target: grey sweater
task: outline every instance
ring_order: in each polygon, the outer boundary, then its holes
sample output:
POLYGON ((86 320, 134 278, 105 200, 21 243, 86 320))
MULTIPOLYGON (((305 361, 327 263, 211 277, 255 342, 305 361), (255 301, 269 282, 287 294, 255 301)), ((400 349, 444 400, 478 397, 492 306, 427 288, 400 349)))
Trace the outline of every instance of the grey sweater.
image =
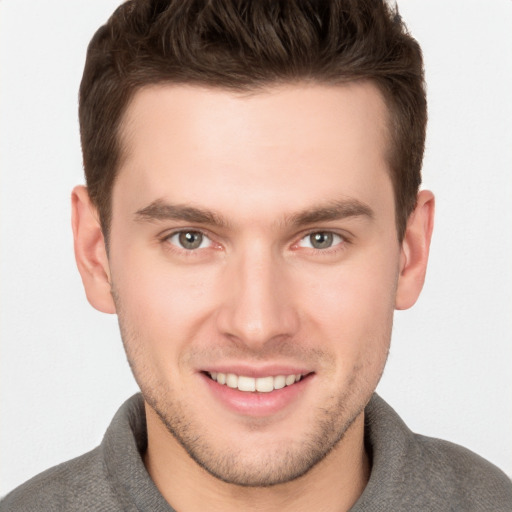
MULTIPOLYGON (((500 470, 474 453, 451 443, 414 434, 409 430, 392 408, 375 394, 366 409, 366 442, 371 454, 372 466, 370 479, 362 495, 350 512, 473 511, 512 512, 512 484, 500 470)), ((21 511, 103 511, 107 512, 132 511, 174 512, 159 492, 145 469, 141 455, 145 451, 147 441, 144 409, 141 395, 136 395, 123 404, 110 425, 100 446, 84 455, 43 472, 8 494, 0 503, 0 512, 21 511)))

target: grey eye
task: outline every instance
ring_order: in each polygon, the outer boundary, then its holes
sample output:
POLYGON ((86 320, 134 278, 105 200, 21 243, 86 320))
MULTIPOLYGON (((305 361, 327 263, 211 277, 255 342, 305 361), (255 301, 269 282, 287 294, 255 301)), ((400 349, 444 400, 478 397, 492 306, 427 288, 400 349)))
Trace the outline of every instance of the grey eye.
POLYGON ((202 232, 198 231, 193 231, 182 231, 175 233, 169 237, 169 242, 183 249, 189 250, 193 250, 201 248, 208 247, 211 243, 208 237, 205 236, 202 232))
POLYGON ((331 232, 314 232, 306 236, 300 241, 299 246, 322 250, 323 249, 328 249, 335 245, 339 244, 343 242, 343 238, 339 235, 331 232))
POLYGON ((318 233, 314 233, 310 235, 310 240, 311 246, 317 249, 325 249, 331 247, 333 242, 333 233, 320 232, 318 233))

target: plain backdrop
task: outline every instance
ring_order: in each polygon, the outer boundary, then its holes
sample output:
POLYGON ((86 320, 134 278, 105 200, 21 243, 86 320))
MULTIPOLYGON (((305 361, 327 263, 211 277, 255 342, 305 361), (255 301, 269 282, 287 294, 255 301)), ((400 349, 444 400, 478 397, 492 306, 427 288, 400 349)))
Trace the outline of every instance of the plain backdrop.
MULTIPOLYGON (((136 391, 122 348, 115 317, 96 312, 87 303, 73 260, 69 194, 73 185, 83 182, 77 118, 77 94, 87 43, 98 26, 104 22, 120 0, 0 0, 0 170, 1 227, 0 364, 0 496, 44 469, 96 447, 119 404, 136 391)), ((427 282, 421 298, 414 309, 396 314, 390 359, 378 390, 414 431, 455 441, 486 457, 512 476, 512 286, 512 0, 400 0, 401 14, 424 50, 429 99, 429 123, 423 183, 437 194, 437 218, 427 282)))

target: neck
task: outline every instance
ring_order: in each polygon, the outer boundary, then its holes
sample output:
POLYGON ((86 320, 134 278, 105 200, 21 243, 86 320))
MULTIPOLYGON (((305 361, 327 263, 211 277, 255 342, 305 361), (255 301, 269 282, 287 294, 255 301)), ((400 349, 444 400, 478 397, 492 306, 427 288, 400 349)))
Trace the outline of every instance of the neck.
POLYGON ((303 476, 290 482, 269 487, 244 487, 226 483, 212 476, 191 459, 184 449, 167 430, 151 407, 146 405, 146 411, 148 431, 148 447, 144 460, 147 470, 162 495, 172 507, 183 512, 202 510, 229 512, 242 510, 250 512, 262 511, 271 512, 304 511, 309 510, 341 512, 349 510, 363 492, 370 475, 370 463, 364 447, 364 413, 360 414, 346 432, 343 438, 326 457, 303 476))

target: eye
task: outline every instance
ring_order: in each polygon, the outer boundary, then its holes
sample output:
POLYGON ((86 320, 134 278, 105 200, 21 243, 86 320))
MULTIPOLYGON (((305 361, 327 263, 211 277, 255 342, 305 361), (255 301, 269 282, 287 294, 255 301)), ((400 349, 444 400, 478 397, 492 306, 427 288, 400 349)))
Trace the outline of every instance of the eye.
POLYGON ((300 247, 304 247, 316 249, 320 250, 324 249, 328 249, 336 245, 341 244, 344 240, 340 235, 330 232, 324 231, 319 232, 314 232, 309 234, 300 240, 299 245, 300 247))
POLYGON ((210 239, 200 231, 186 230, 182 231, 176 232, 168 237, 167 240, 172 244, 189 251, 210 247, 212 243, 210 239))

